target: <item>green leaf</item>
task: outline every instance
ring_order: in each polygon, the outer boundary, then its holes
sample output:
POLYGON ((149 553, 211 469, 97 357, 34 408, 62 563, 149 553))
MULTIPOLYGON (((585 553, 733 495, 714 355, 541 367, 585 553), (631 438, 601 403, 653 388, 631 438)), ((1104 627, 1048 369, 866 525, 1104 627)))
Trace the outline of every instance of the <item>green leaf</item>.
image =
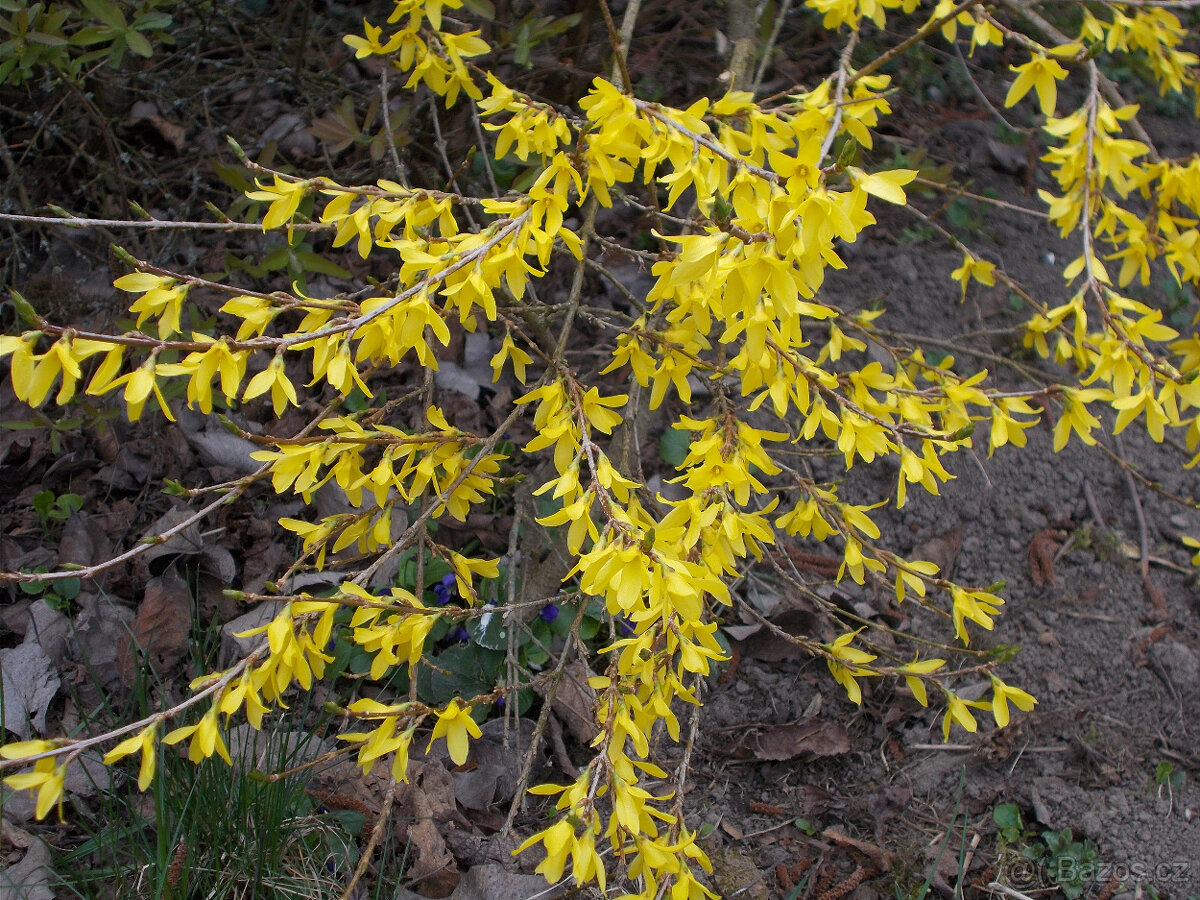
POLYGON ((793 826, 800 830, 804 833, 811 836, 817 834, 817 829, 812 825, 810 821, 802 817, 798 817, 793 822, 793 826))
POLYGON ((1019 808, 1016 804, 1010 803, 998 804, 993 810, 992 817, 1004 840, 1010 843, 1014 843, 1020 839, 1023 829, 1023 823, 1019 808))
POLYGON ((508 631, 504 619, 504 610, 498 609, 486 611, 481 615, 468 621, 465 626, 474 643, 488 650, 504 651, 507 647, 508 631))
POLYGON ((112 40, 115 33, 109 26, 93 25, 84 28, 73 34, 70 39, 70 45, 84 47, 107 42, 112 40))
POLYGON ((91 14, 105 24, 120 31, 124 31, 128 25, 118 5, 110 0, 83 0, 83 4, 91 14))
POLYGON ((423 664, 418 668, 417 679, 418 696, 426 703, 441 705, 457 697, 467 699, 492 690, 504 664, 505 654, 472 645, 459 644, 449 647, 441 653, 429 664, 423 664))
POLYGON ((491 0, 464 0, 463 6, 476 17, 491 21, 495 21, 495 8, 491 0))
POLYGON ((81 589, 81 580, 78 578, 68 578, 57 582, 54 586, 55 593, 64 600, 69 601, 74 600, 78 595, 81 589))
POLYGON ((180 482, 170 479, 164 479, 163 493, 169 496, 186 497, 190 496, 190 490, 183 486, 180 482))
POLYGON ((667 429, 660 439, 659 453, 662 460, 675 468, 679 467, 687 457, 690 449, 690 440, 688 431, 673 429, 667 429))
POLYGON ((124 38, 125 42, 131 52, 139 56, 145 58, 149 58, 153 56, 153 48, 148 39, 140 33, 133 30, 125 31, 124 38))
POLYGON ((295 253, 295 259, 302 267, 306 271, 344 279, 351 277, 351 273, 345 269, 311 251, 300 251, 295 253))
POLYGON ((167 13, 161 12, 150 12, 137 17, 134 21, 131 27, 137 31, 161 30, 169 27, 173 21, 173 17, 167 13))
POLYGON ((26 35, 26 41, 31 44, 36 44, 44 46, 57 47, 68 45, 68 39, 60 35, 38 32, 31 32, 26 35))
POLYGON ((83 497, 75 493, 66 493, 57 498, 56 505, 60 511, 66 513, 62 518, 66 518, 80 510, 83 504, 83 497))
POLYGON ((31 502, 32 507, 38 512, 39 516, 46 520, 55 504, 55 496, 53 491, 43 490, 34 495, 31 502))

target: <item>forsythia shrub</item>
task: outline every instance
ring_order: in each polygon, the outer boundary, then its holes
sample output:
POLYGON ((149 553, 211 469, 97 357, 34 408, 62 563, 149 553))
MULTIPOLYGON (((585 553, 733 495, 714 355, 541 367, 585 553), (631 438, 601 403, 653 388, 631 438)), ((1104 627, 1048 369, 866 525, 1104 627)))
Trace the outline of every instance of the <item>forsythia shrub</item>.
MULTIPOLYGON (((224 487, 235 494, 268 477, 275 492, 304 498, 334 479, 360 513, 282 522, 317 568, 346 546, 383 559, 414 546, 449 565, 462 602, 428 607, 417 591, 367 589, 379 562, 343 581, 334 597, 281 596, 261 647, 230 668, 197 680, 189 702, 96 738, 29 741, 0 747, 9 786, 36 791, 38 817, 60 803, 67 766, 86 747, 106 745, 105 763, 140 755, 139 787, 153 779, 156 744, 186 744, 192 761, 229 756, 221 730, 237 714, 257 728, 295 686, 306 692, 325 672, 336 627, 373 658, 372 675, 420 663, 438 620, 462 623, 485 613, 476 586, 498 574, 498 559, 472 558, 436 543, 425 525, 445 515, 462 522, 514 469, 501 440, 518 416, 531 416, 535 435, 519 452, 548 455, 554 474, 532 492, 544 501, 541 526, 562 529, 574 564, 566 579, 622 625, 594 662, 596 753, 573 783, 531 789, 557 798, 558 818, 520 847, 543 849, 542 875, 605 885, 607 848, 637 897, 712 898, 701 873, 710 864, 684 819, 679 780, 651 759, 655 726, 680 741, 679 710, 698 703, 701 684, 723 652, 715 619, 731 600, 728 583, 784 534, 824 542, 842 558, 838 579, 890 584, 898 602, 909 600, 946 615, 964 649, 974 628, 990 629, 1004 602, 994 591, 947 581, 929 561, 905 559, 881 545, 871 506, 843 500, 836 483, 817 483, 780 451, 795 443, 835 445, 847 468, 893 456, 900 466, 892 502, 900 508, 911 485, 937 495, 949 455, 969 447, 1025 446, 1027 430, 1053 410, 1055 447, 1096 440, 1100 406, 1116 409, 1114 432, 1140 421, 1156 442, 1177 431, 1194 453, 1200 445, 1200 339, 1166 325, 1161 311, 1123 293, 1162 262, 1181 285, 1200 283, 1200 160, 1161 157, 1104 65, 1131 56, 1167 94, 1195 94, 1197 57, 1182 47, 1189 33, 1170 4, 877 0, 806 0, 846 44, 835 72, 764 102, 740 89, 678 109, 635 97, 622 64, 612 80, 598 76, 573 110, 519 93, 485 69, 490 45, 457 18, 465 0, 398 0, 388 22, 345 39, 359 57, 380 56, 408 90, 433 92, 448 107, 469 102, 495 140, 494 155, 539 164, 527 190, 467 197, 386 180, 358 186, 264 170, 252 199, 268 203, 263 229, 291 229, 309 199, 339 245, 397 260, 395 281, 348 296, 240 292, 141 262, 115 286, 135 296, 136 331, 114 336, 46 322, 19 300, 32 329, 0 340, 17 396, 32 405, 121 391, 131 420, 151 402, 170 420, 163 383, 184 379, 188 404, 210 413, 215 392, 229 404, 270 401, 277 416, 323 385, 372 397, 372 374, 410 357, 433 370, 452 325, 496 335, 495 377, 509 371, 526 389, 491 435, 466 433, 430 404, 421 430, 394 425, 394 405, 332 411, 300 434, 255 452, 261 472, 224 487), (854 355, 875 340, 877 310, 850 315, 820 298, 826 269, 846 267, 839 251, 875 222, 873 206, 906 205, 913 169, 866 170, 857 163, 895 90, 882 65, 922 39, 954 42, 970 36, 970 49, 1004 45, 1025 61, 1012 67, 1005 105, 1037 103, 1057 190, 1039 192, 1053 223, 1080 248, 1062 274, 1075 291, 1068 303, 1049 309, 1032 298, 1025 345, 1077 371, 1077 384, 1000 391, 983 372, 893 349, 888 367, 854 355), (689 411, 673 425, 688 437, 675 500, 649 494, 617 438, 641 396, 652 410, 673 394, 689 411), (655 284, 630 315, 584 309, 583 276, 598 247, 650 264, 655 284), (595 231, 598 206, 657 210, 663 253, 623 247, 595 231), (190 288, 227 290, 223 326, 212 334, 181 331, 190 288), (582 317, 607 337, 610 357, 601 372, 580 372, 566 358, 582 317), (894 51, 856 65, 861 29, 911 22, 913 35, 894 51), (557 257, 574 267, 569 294, 553 303, 532 293, 557 257), (418 510, 397 542, 391 524, 397 503, 418 510), (169 717, 197 703, 207 710, 195 724, 172 728, 169 717), (311 368, 306 385, 295 384, 295 359, 311 368), (692 397, 698 378, 712 391, 702 405, 692 397), (247 380, 254 354, 270 360, 247 380)), ((975 710, 987 710, 1001 727, 1036 700, 996 675, 997 659, 968 650, 957 668, 938 657, 897 658, 858 627, 829 642, 796 637, 858 704, 862 678, 902 676, 919 702, 944 707, 944 726, 976 730, 975 710), (966 701, 954 692, 957 678, 988 677, 991 699, 966 701)), ((479 729, 472 714, 515 687, 504 685, 436 708, 412 699, 358 700, 344 710, 363 769, 383 759, 403 781, 411 744, 445 740, 451 759, 462 764, 479 729)), ((1007 280, 1002 270, 961 244, 961 288, 1007 280)), ((525 672, 526 686, 562 675, 525 672)), ((76 578, 69 570, 16 579, 76 578)))

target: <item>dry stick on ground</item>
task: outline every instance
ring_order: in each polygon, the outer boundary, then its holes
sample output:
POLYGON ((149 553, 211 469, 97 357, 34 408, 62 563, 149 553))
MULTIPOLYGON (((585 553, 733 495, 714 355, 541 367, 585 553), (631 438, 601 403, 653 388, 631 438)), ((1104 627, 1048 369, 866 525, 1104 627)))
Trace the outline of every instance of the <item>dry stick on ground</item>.
POLYGON ((384 827, 389 819, 398 789, 400 783, 391 775, 389 786, 384 798, 383 804, 366 845, 363 849, 360 859, 349 882, 341 896, 341 900, 350 900, 355 888, 365 872, 382 837, 384 827))
MULTIPOLYGON (((1139 538, 1140 570, 1143 590, 1150 602, 1154 618, 1162 622, 1169 618, 1169 611, 1164 595, 1151 578, 1149 569, 1150 559, 1148 526, 1136 484, 1127 465, 1123 472, 1137 521, 1139 538)), ((1114 450, 1120 459, 1124 458, 1120 436, 1114 434, 1114 450)))
POLYGON ((1033 898, 1012 888, 1006 886, 998 882, 992 881, 987 886, 988 890, 995 891, 1000 893, 1015 900, 1035 900, 1033 898))
POLYGON ((581 600, 567 640, 560 654, 559 659, 548 681, 542 709, 534 729, 530 745, 522 761, 522 767, 507 817, 500 832, 500 836, 507 836, 523 803, 525 791, 528 785, 537 748, 546 729, 558 687, 565 673, 566 666, 574 650, 578 648, 578 636, 587 604, 581 600))

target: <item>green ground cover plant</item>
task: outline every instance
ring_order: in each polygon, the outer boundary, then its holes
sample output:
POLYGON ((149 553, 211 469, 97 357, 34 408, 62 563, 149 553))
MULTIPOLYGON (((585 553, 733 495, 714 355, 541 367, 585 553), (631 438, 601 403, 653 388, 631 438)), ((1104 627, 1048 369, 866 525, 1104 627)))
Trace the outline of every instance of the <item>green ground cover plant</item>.
MULTIPOLYGON (((61 806, 67 770, 86 749, 103 748, 105 764, 137 759, 139 788, 152 786, 164 748, 185 747, 191 763, 231 758, 225 735, 236 718, 258 729, 324 677, 364 675, 385 689, 335 707, 358 763, 405 781, 410 749, 443 741, 454 764, 463 764, 487 714, 554 694, 572 657, 583 658, 596 697, 593 754, 572 783, 532 786, 558 813, 519 848, 543 852, 539 873, 583 885, 620 877, 630 897, 709 898, 708 859, 687 819, 682 794, 706 679, 728 651, 717 630, 735 581, 785 534, 824 543, 841 560, 837 578, 878 585, 945 622, 948 640, 930 644, 821 602, 838 636, 790 635, 859 704, 864 679, 891 678, 943 712, 943 732, 977 729, 981 712, 1002 727, 1037 700, 1001 675, 1010 648, 973 649, 972 631, 991 629, 1004 604, 999 585, 956 584, 928 560, 907 559, 882 544, 873 510, 905 504, 910 488, 937 494, 955 454, 1019 452, 1034 424, 1052 419, 1055 449, 1138 424, 1157 442, 1179 438, 1187 466, 1200 459, 1200 339, 1173 297, 1129 296, 1164 271, 1183 292, 1200 283, 1200 160, 1163 157, 1139 122, 1137 101, 1106 74, 1109 64, 1134 65, 1161 94, 1197 99, 1190 2, 1055 3, 889 0, 808 0, 842 49, 829 74, 769 97, 757 96, 749 60, 734 53, 729 92, 678 108, 638 97, 623 59, 640 7, 630 2, 619 24, 601 1, 615 66, 566 107, 506 85, 475 22, 488 5, 464 0, 399 0, 388 20, 345 38, 359 58, 379 58, 384 77, 450 111, 463 104, 479 122, 484 192, 459 189, 453 160, 441 187, 412 176, 349 186, 319 173, 297 174, 241 157, 257 182, 246 195, 287 247, 269 266, 293 276, 292 291, 255 292, 134 258, 114 286, 132 296, 133 327, 117 335, 48 319, 14 293, 26 330, 0 338, 15 395, 33 407, 119 393, 129 417, 174 416, 172 397, 204 413, 269 402, 276 418, 318 396, 325 410, 293 435, 259 435, 258 471, 224 484, 173 488, 200 505, 184 523, 123 553, 139 554, 260 484, 308 503, 323 485, 336 482, 358 512, 280 518, 300 549, 293 568, 260 595, 234 591, 238 599, 275 605, 258 647, 228 667, 195 679, 190 698, 99 735, 28 740, 0 746, 8 786, 35 792, 38 818, 61 806), (823 280, 885 207, 908 207, 908 190, 929 185, 916 168, 888 164, 872 136, 895 99, 888 67, 923 41, 949 43, 993 61, 1008 51, 1003 105, 1038 117, 1053 188, 1038 191, 1050 222, 1078 248, 1062 269, 1073 296, 1049 308, 965 242, 980 227, 979 196, 960 204, 959 237, 915 215, 961 253, 960 292, 1002 284, 1024 305, 1026 348, 1073 374, 1059 383, 1012 387, 948 354, 935 359, 887 339, 884 307, 843 310, 821 298, 823 280), (499 342, 490 367, 518 390, 498 428, 476 435, 433 403, 432 377, 385 401, 374 384, 408 360, 432 373, 454 336, 486 332, 499 342), (337 296, 309 296, 302 274, 322 270, 313 233, 392 263, 392 277, 337 296), (528 480, 530 509, 502 558, 445 538, 436 525, 494 507, 528 480), (548 595, 523 600, 514 587, 520 537, 543 528, 571 560, 548 595), (893 460, 897 473, 888 496, 851 500, 840 482, 814 479, 802 452, 835 453, 846 469, 893 460), (675 469, 671 490, 647 490, 637 417, 670 401, 683 407, 663 452, 675 469), (610 278, 601 250, 647 267, 654 285, 623 308, 593 304, 583 289, 590 270, 610 278), (289 576, 303 567, 322 569, 349 547, 362 564, 337 569, 338 589, 325 597, 289 589, 289 576), (642 247, 607 236, 597 224, 610 207, 651 215, 656 226, 642 247), (192 328, 191 290, 224 294, 218 320, 192 328), (656 762, 651 739, 658 728, 686 749, 673 772, 656 762), (864 57, 858 50, 888 26, 908 36, 864 57), (372 583, 381 566, 401 556, 400 575, 384 588, 372 583), (519 419, 530 420, 534 436, 518 448, 506 436, 519 419), (984 678, 984 697, 961 697, 957 685, 984 678), (574 353, 599 334, 603 360, 574 353), (502 192, 494 177, 506 165, 514 175, 502 192)), ((108 563, 0 578, 49 588, 105 572, 108 563)), ((561 24, 533 17, 512 38, 518 65, 561 24)))

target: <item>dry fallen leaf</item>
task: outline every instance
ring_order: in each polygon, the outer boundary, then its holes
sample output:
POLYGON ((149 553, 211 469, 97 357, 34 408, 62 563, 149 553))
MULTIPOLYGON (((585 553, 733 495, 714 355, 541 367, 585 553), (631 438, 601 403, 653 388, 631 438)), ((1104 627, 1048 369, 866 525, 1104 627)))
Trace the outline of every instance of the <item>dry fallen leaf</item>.
POLYGON ((781 761, 805 754, 816 756, 831 756, 847 753, 850 749, 849 734, 843 726, 829 721, 811 719, 783 725, 774 726, 759 734, 755 748, 755 756, 759 759, 769 761, 781 761))
POLYGON ((596 701, 595 691, 587 681, 592 674, 586 663, 579 659, 573 659, 565 668, 552 704, 553 710, 574 738, 585 746, 590 743, 598 733, 598 728, 595 722, 594 709, 596 701))
MULTIPOLYGON (((494 863, 474 866, 463 875, 455 889, 449 896, 449 900, 525 900, 534 896, 541 900, 554 900, 566 893, 570 885, 565 881, 549 888, 542 876, 511 871, 503 865, 494 863)), ((401 887, 396 895, 396 900, 422 900, 422 895, 401 887)))
POLYGON ((0 685, 3 691, 3 726, 22 740, 29 740, 35 731, 39 734, 45 733, 48 708, 61 683, 51 661, 39 644, 31 640, 14 648, 0 650, 0 685))
POLYGON ((411 867, 405 873, 410 883, 425 897, 441 898, 449 896, 458 883, 460 875, 456 862, 437 826, 457 818, 452 777, 438 759, 410 763, 410 783, 401 787, 397 800, 398 811, 395 817, 398 822, 408 822, 405 838, 410 849, 411 867))
POLYGON ((151 579, 147 584, 143 600, 137 609, 133 630, 133 644, 123 643, 118 658, 118 665, 121 676, 126 685, 132 685, 142 656, 157 675, 164 675, 186 655, 191 619, 192 596, 186 584, 173 568, 167 568, 160 576, 151 579))
POLYGON ((62 664, 66 657, 69 649, 71 625, 66 615, 50 606, 44 598, 39 598, 28 606, 24 632, 24 643, 37 643, 56 668, 62 664))
POLYGON ((1032 581, 1037 586, 1055 585, 1054 559, 1066 537, 1065 533, 1057 529, 1047 528, 1038 532, 1030 542, 1029 551, 1032 581))
POLYGON ((40 840, 36 840, 27 850, 23 858, 18 862, 0 871, 0 900, 54 900, 54 892, 49 886, 53 877, 52 858, 49 848, 40 840))
MULTIPOLYGON (((508 747, 504 746, 505 720, 493 719, 482 724, 482 737, 472 743, 469 764, 452 772, 455 798, 464 808, 482 812, 497 803, 506 803, 511 800, 517 788, 524 756, 530 749, 535 723, 529 719, 517 719, 515 723, 509 722, 508 747)), ((539 751, 538 760, 543 757, 539 751)))
POLYGON ((915 560, 924 560, 938 565, 940 577, 951 579, 963 539, 964 527, 960 522, 946 531, 918 544, 912 551, 911 558, 915 560))
POLYGON ((161 138, 178 152, 182 152, 186 144, 186 130, 180 125, 170 122, 161 115, 157 104, 151 101, 137 101, 131 108, 126 124, 135 125, 145 122, 149 124, 161 138))
POLYGON ((110 597, 83 591, 75 601, 81 610, 75 619, 74 638, 74 656, 88 668, 91 677, 107 690, 119 683, 121 679, 117 662, 121 647, 127 646, 133 617, 133 611, 114 602, 110 597))

